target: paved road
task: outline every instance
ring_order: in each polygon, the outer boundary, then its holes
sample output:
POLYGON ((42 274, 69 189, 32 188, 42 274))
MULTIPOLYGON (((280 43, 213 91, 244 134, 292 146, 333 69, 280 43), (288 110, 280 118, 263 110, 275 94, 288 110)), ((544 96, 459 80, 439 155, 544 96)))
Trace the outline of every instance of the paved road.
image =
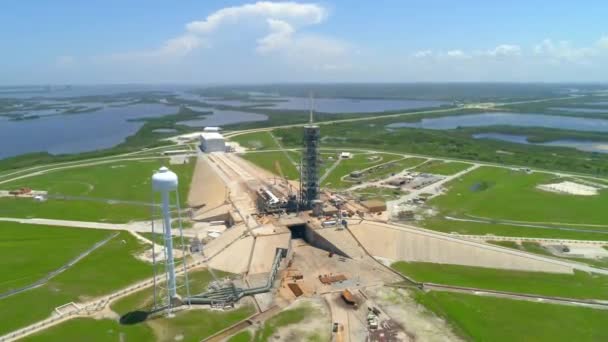
MULTIPOLYGON (((151 222, 135 222, 123 224, 119 224, 96 222, 83 221, 61 220, 54 219, 34 218, 29 219, 21 218, 0 217, 0 221, 28 224, 76 228, 89 229, 117 230, 130 231, 141 233, 151 233, 151 222)), ((184 229, 183 232, 184 236, 189 237, 194 237, 198 234, 195 230, 189 229, 184 229)), ((158 220, 155 224, 155 232, 162 232, 162 222, 158 220)), ((172 229, 171 233, 175 236, 179 236, 179 229, 172 229)))

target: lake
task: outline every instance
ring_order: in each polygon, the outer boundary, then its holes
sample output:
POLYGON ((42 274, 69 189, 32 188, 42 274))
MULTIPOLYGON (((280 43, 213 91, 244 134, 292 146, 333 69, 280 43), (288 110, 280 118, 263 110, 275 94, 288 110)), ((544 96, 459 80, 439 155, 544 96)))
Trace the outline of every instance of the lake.
POLYGON ((576 113, 607 113, 608 115, 608 108, 603 109, 601 108, 588 108, 568 107, 551 107, 547 109, 553 110, 564 111, 566 111, 576 113))
POLYGON ((124 107, 106 107, 93 112, 69 115, 58 115, 42 117, 37 119, 18 121, 11 121, 6 118, 0 118, 0 159, 27 153, 47 151, 52 154, 77 153, 112 147, 123 142, 125 138, 137 132, 144 122, 130 122, 126 120, 148 117, 158 117, 178 112, 178 108, 159 104, 138 104, 124 107))
POLYGON ((424 119, 418 122, 405 122, 393 123, 386 126, 388 128, 396 128, 405 127, 431 129, 440 130, 451 129, 455 129, 459 127, 478 127, 498 125, 529 127, 537 127, 583 131, 604 132, 608 132, 608 120, 591 118, 552 115, 528 113, 529 114, 520 114, 505 112, 485 112, 485 113, 448 116, 424 119))
POLYGON ((178 123, 192 127, 219 126, 244 122, 249 122, 264 121, 268 119, 266 115, 229 110, 219 110, 202 107, 187 106, 195 111, 206 112, 212 110, 214 114, 210 115, 205 115, 198 119, 178 122, 178 123))
MULTIPOLYGON (((424 108, 438 107, 442 105, 446 105, 451 103, 445 101, 423 100, 400 100, 378 99, 360 99, 338 98, 314 98, 314 107, 316 112, 329 113, 369 113, 424 108)), ((274 110, 289 110, 308 111, 310 108, 310 99, 301 97, 281 97, 268 96, 264 97, 255 97, 256 100, 265 102, 234 100, 224 100, 200 97, 198 100, 211 104, 217 105, 236 106, 236 107, 257 105, 260 108, 266 108, 274 110)))
POLYGON ((521 144, 548 146, 565 147, 575 148, 582 151, 591 152, 608 153, 608 143, 604 142, 585 141, 581 140, 567 139, 563 139, 542 143, 532 143, 527 141, 527 137, 523 135, 518 135, 498 133, 481 133, 472 135, 476 139, 487 139, 503 141, 521 144))

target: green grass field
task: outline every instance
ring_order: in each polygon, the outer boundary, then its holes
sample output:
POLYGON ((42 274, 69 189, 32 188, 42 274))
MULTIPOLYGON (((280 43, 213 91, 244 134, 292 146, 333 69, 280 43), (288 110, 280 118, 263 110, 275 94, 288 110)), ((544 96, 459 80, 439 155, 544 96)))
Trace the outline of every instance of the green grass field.
POLYGON ((74 341, 107 342, 112 341, 154 341, 154 334, 152 329, 144 325, 120 325, 116 320, 104 319, 99 320, 91 318, 76 318, 52 327, 41 332, 25 338, 21 341, 37 342, 74 341))
POLYGON ((608 204, 608 190, 602 190, 597 196, 578 196, 554 193, 536 189, 537 185, 550 183, 556 181, 555 176, 539 173, 527 174, 523 172, 500 168, 490 167, 482 167, 448 184, 449 192, 445 195, 436 197, 428 203, 438 208, 444 213, 453 216, 460 217, 466 215, 471 215, 494 219, 512 220, 532 222, 548 222, 568 224, 592 224, 605 225, 608 221, 608 211, 603 210, 608 204))
POLYGON ((122 325, 116 320, 105 319, 99 320, 88 318, 77 318, 58 325, 27 338, 23 341, 92 341, 96 342, 115 341, 172 341, 177 340, 189 342, 197 342, 251 315, 255 310, 250 306, 245 306, 231 311, 189 310, 177 312, 173 318, 160 317, 151 319, 145 323, 130 325, 122 325))
POLYGON ((238 135, 234 137, 230 138, 230 140, 239 143, 240 146, 250 149, 255 150, 276 149, 280 148, 272 137, 271 133, 266 131, 261 131, 263 132, 258 132, 238 135))
MULTIPOLYGON (((169 164, 167 160, 150 160, 115 162, 113 163, 81 167, 56 171, 3 184, 0 187, 4 189, 27 187, 37 190, 46 190, 51 195, 83 196, 88 199, 63 200, 51 198, 44 202, 36 202, 32 199, 0 198, 0 216, 10 217, 66 219, 70 220, 120 222, 149 219, 151 210, 145 206, 134 204, 113 203, 106 200, 113 200, 136 201, 150 203, 152 194, 150 179, 155 170, 164 165, 169 164)), ((179 190, 182 203, 185 203, 193 172, 194 162, 182 165, 166 165, 172 170, 178 174, 180 181, 179 190)))
POLYGON ((0 293, 25 286, 40 280, 50 272, 56 270, 94 245, 111 235, 111 232, 100 230, 88 230, 69 228, 22 224, 10 222, 0 222, 0 293))
MULTIPOLYGON (((296 166, 292 164, 285 154, 285 152, 279 151, 275 152, 246 153, 239 156, 266 170, 274 174, 279 174, 275 167, 275 160, 279 163, 284 176, 291 180, 295 180, 299 179, 299 172, 296 166)), ((292 157, 298 163, 297 155, 293 152, 292 157)))
POLYGON ((252 333, 248 330, 246 330, 238 333, 234 335, 227 340, 227 342, 248 342, 252 341, 253 337, 252 333))
POLYGON ((299 323, 305 320, 307 316, 315 314, 316 310, 307 305, 299 305, 298 307, 283 311, 282 312, 266 321, 261 328, 256 331, 253 341, 258 342, 263 342, 270 341, 279 328, 293 324, 299 323))
POLYGON ((432 160, 412 170, 416 172, 443 175, 449 176, 457 173, 463 171, 472 166, 471 164, 459 162, 448 162, 432 160))
MULTIPOLYGON (((198 341, 253 314, 255 309, 251 306, 246 305, 238 309, 226 312, 211 310, 190 310, 178 312, 174 318, 168 319, 163 317, 150 319, 134 325, 147 327, 155 333, 156 340, 172 340, 179 335, 183 335, 184 341, 198 341)), ((150 287, 118 300, 111 304, 111 309, 121 316, 129 312, 141 310, 146 311, 150 309, 154 301, 153 296, 153 288, 150 287)), ((191 294, 198 294, 206 291, 208 284, 214 279, 208 269, 197 269, 188 273, 191 294)), ((186 295, 183 283, 185 279, 182 275, 177 278, 180 295, 186 295)), ((230 274, 220 271, 214 271, 217 277, 224 277, 230 274)))
MULTIPOLYGON (((126 232, 121 232, 120 234, 76 264, 71 268, 58 275, 43 286, 9 297, 0 300, 0 335, 38 321, 47 318, 56 307, 72 302, 83 302, 113 292, 152 275, 152 269, 150 265, 136 259, 133 255, 145 248, 133 236, 126 232)), ((43 258, 47 255, 38 255, 39 258, 43 258)), ((60 244, 56 248, 63 248, 60 244)))
MULTIPOLYGON (((149 287, 133 294, 122 298, 116 301, 111 304, 111 309, 120 315, 122 315, 135 310, 145 310, 149 309, 154 300, 153 295, 153 288, 149 287)), ((191 295, 199 294, 207 290, 207 286, 213 279, 211 273, 206 269, 197 269, 188 272, 188 278, 190 286, 190 291, 191 295)), ((225 277, 230 274, 216 270, 214 272, 217 277, 225 277)), ((177 279, 178 284, 183 285, 184 283, 184 276, 178 276, 177 279)), ((185 288, 180 286, 179 295, 186 296, 185 288)))
POLYGON ((360 153, 355 153, 352 159, 342 159, 339 164, 327 177, 322 184, 322 186, 326 186, 333 189, 339 189, 348 187, 356 183, 343 181, 342 178, 354 171, 361 170, 377 165, 395 160, 400 158, 399 156, 390 154, 384 154, 380 153, 376 154, 360 153), (382 157, 375 159, 368 159, 374 156, 382 157))
POLYGON ((519 293, 585 299, 608 299, 608 276, 593 274, 577 271, 573 275, 536 272, 517 271, 477 267, 417 262, 396 262, 391 266, 401 273, 411 277, 418 281, 449 285, 513 292, 519 293))
POLYGON ((417 292, 417 301, 448 321, 460 335, 471 341, 484 341, 507 342, 516 341, 563 342, 578 341, 608 341, 608 330, 605 325, 608 320, 608 311, 571 306, 540 303, 444 292, 431 292, 427 293, 417 292))

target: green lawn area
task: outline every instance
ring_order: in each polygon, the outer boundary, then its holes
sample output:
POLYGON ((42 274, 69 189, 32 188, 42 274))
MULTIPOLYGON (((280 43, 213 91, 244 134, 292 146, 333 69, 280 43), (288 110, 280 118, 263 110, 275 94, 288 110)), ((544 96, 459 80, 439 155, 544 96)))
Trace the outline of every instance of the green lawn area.
POLYGON ((377 165, 395 160, 401 158, 397 155, 377 153, 354 153, 354 156, 350 159, 342 159, 339 164, 328 176, 321 185, 334 189, 346 188, 354 184, 353 182, 346 182, 340 179, 344 176, 349 175, 352 171, 362 170, 377 165), (371 159, 375 156, 380 158, 371 159))
POLYGON ((434 160, 426 163, 414 169, 415 172, 443 175, 449 176, 457 173, 463 171, 472 166, 471 164, 459 162, 447 162, 434 160))
MULTIPOLYGON (((439 231, 449 233, 455 232, 460 234, 479 235, 511 236, 520 237, 556 238, 599 241, 608 240, 608 234, 589 232, 583 232, 552 229, 541 229, 537 228, 516 226, 504 224, 469 222, 454 221, 445 219, 438 217, 433 217, 421 222, 421 225, 425 228, 439 231)), ((593 230, 595 228, 584 228, 593 230)))
POLYGON ((123 342, 138 341, 154 341, 154 334, 152 329, 145 325, 120 325, 116 320, 104 319, 99 320, 91 318, 76 318, 52 327, 34 335, 25 338, 20 341, 35 342, 76 341, 101 342, 125 341, 123 342))
MULTIPOLYGON (((150 308, 153 303, 153 288, 149 287, 133 294, 119 299, 111 304, 111 309, 120 315, 123 315, 135 310, 146 310, 150 308)), ((206 291, 208 285, 213 279, 211 273, 206 269, 197 269, 188 272, 188 278, 190 286, 190 292, 192 296, 206 291)), ((230 274, 216 270, 214 272, 216 276, 222 278, 227 276, 230 274)), ((184 276, 178 276, 177 280, 179 286, 184 284, 184 276)), ((185 288, 180 286, 179 291, 179 295, 186 296, 185 288)))
POLYGON ((449 285, 531 294, 572 298, 589 299, 608 299, 608 276, 593 274, 577 271, 573 274, 560 274, 506 270, 467 266, 414 262, 400 262, 393 263, 392 267, 401 273, 411 277, 418 281, 449 285))
POLYGON ((412 157, 410 158, 402 159, 386 165, 382 165, 372 169, 364 175, 361 179, 365 181, 374 181, 384 179, 394 174, 401 172, 406 169, 413 167, 422 163, 427 159, 422 158, 412 157))
POLYGON ((255 313, 255 308, 251 305, 247 305, 233 310, 227 311, 223 311, 200 309, 183 311, 176 313, 175 317, 169 319, 164 317, 150 320, 147 324, 152 327, 157 334, 157 339, 164 341, 174 341, 176 336, 183 336, 182 341, 191 342, 198 342, 236 323, 245 319, 255 313))
POLYGON ((471 215, 494 219, 536 222, 550 222, 568 224, 591 224, 606 225, 608 221, 608 211, 604 210, 608 203, 608 190, 601 190, 597 196, 578 196, 554 193, 536 189, 537 185, 550 183, 558 181, 555 176, 541 173, 527 174, 523 172, 508 169, 492 167, 482 167, 453 181, 448 185, 449 189, 447 194, 432 199, 429 204, 440 209, 444 214, 459 217, 466 215, 471 215))
POLYGON ((230 311, 216 311, 196 309, 176 312, 175 317, 169 319, 164 317, 153 318, 143 323, 131 325, 122 325, 116 320, 105 319, 99 320, 88 318, 77 318, 43 331, 24 340, 27 341, 92 341, 97 342, 128 341, 173 341, 177 340, 190 342, 199 341, 217 332, 250 316, 254 311, 253 306, 246 306, 230 311))
POLYGON ((280 148, 275 141, 272 136, 270 132, 266 131, 261 131, 263 132, 258 132, 238 135, 229 139, 232 141, 238 142, 240 146, 250 149, 257 150, 272 149, 276 149, 280 148))
POLYGON ((549 304, 479 296, 464 294, 432 291, 428 293, 417 292, 417 301, 447 320, 455 329, 468 340, 479 341, 509 342, 514 341, 564 342, 577 341, 608 341, 608 330, 605 325, 608 320, 608 311, 571 306, 549 304))
POLYGON ((252 341, 253 337, 252 333, 248 330, 246 330, 238 333, 234 335, 227 340, 227 342, 248 342, 252 341))
MULTIPOLYGON (((37 190, 46 190, 52 195, 84 196, 95 200, 82 199, 64 200, 51 198, 44 202, 36 202, 32 199, 0 198, 0 216, 6 217, 45 218, 90 221, 125 222, 133 220, 150 219, 150 207, 134 204, 113 203, 109 200, 136 201, 150 203, 152 194, 151 183, 151 177, 155 170, 164 165, 169 164, 167 160, 151 160, 115 162, 111 163, 60 170, 3 184, 0 187, 4 189, 27 187, 37 190)), ((193 171, 194 162, 182 165, 167 165, 170 169, 178 174, 180 182, 179 186, 180 196, 183 205, 187 197, 193 171)))
MULTIPOLYGON (((152 275, 152 269, 150 265, 136 259, 133 255, 145 248, 133 236, 126 232, 121 232, 120 234, 76 264, 71 268, 61 273, 49 281, 46 285, 9 297, 0 300, 0 335, 40 320, 47 318, 56 307, 72 302, 81 302, 113 292, 152 275)), ((35 254, 44 259, 46 255, 35 254)))
POLYGON ((24 224, 9 222, 0 222, 0 283, 0 293, 25 286, 33 283, 41 279, 49 273, 58 269, 77 256, 92 247, 98 242, 110 236, 111 232, 100 230, 92 230, 24 224))
POLYGON ((253 341, 258 342, 263 342, 270 341, 279 328, 304 321, 307 317, 316 313, 316 310, 310 306, 305 304, 300 304, 299 306, 282 312, 266 321, 262 327, 256 331, 253 341))
MULTIPOLYGON (((278 161, 284 176, 291 180, 295 180, 299 179, 299 172, 296 166, 292 164, 285 154, 285 152, 279 151, 274 152, 270 152, 248 153, 239 155, 243 158, 264 169, 269 171, 274 174, 279 174, 275 167, 275 161, 278 161)), ((299 158, 294 152, 292 156, 297 163, 299 158)))
MULTIPOLYGON (((174 318, 169 319, 162 317, 152 318, 133 326, 147 327, 154 331, 156 340, 174 340, 175 336, 183 335, 184 341, 199 341, 253 314, 255 310, 251 305, 245 305, 235 310, 227 311, 205 310, 187 310, 177 312, 174 318)), ((153 288, 150 287, 118 300, 111 304, 111 309, 120 315, 139 310, 144 311, 150 309, 153 303, 153 288)), ((191 294, 196 294, 206 291, 208 284, 214 279, 208 269, 197 269, 188 273, 191 294)), ((182 275, 177 278, 180 294, 186 296, 185 289, 182 285, 185 279, 182 275)), ((224 277, 230 274, 220 271, 214 271, 217 277, 224 277)))

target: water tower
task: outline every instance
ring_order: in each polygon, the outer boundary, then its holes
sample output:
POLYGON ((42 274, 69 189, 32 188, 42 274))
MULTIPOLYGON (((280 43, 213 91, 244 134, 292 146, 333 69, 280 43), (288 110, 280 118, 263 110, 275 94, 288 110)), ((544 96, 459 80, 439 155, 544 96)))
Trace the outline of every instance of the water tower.
MULTIPOLYGON (((181 239, 184 277, 186 292, 186 298, 190 297, 187 271, 185 247, 183 236, 181 217, 180 202, 178 188, 178 178, 176 174, 165 167, 161 167, 152 177, 152 186, 154 193, 154 197, 156 197, 156 193, 160 193, 161 201, 160 205, 162 220, 162 239, 164 247, 164 261, 165 283, 164 288, 157 279, 159 262, 156 257, 156 244, 153 237, 152 253, 154 266, 154 305, 156 310, 168 308, 170 313, 172 307, 176 306, 181 304, 181 299, 177 292, 177 282, 173 249, 172 223, 171 208, 176 209, 177 217, 175 221, 178 223, 179 235, 181 239), (166 295, 162 292, 166 291, 166 295)), ((155 237, 154 213, 152 214, 152 235, 155 237)), ((152 208, 158 208, 153 199, 152 208)))

